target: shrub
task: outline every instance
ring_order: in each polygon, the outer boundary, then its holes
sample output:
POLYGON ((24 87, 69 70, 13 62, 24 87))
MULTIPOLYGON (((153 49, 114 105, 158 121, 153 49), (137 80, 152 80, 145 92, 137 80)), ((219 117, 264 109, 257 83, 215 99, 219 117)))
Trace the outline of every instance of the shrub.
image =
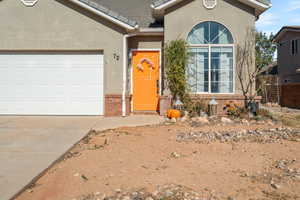
POLYGON ((165 65, 166 79, 168 87, 170 90, 172 97, 172 102, 173 102, 179 98, 184 104, 188 104, 190 103, 190 99, 188 95, 188 88, 186 78, 186 67, 188 59, 188 50, 186 41, 182 39, 178 39, 178 40, 171 41, 170 43, 166 44, 166 46, 164 50, 165 58, 165 65))

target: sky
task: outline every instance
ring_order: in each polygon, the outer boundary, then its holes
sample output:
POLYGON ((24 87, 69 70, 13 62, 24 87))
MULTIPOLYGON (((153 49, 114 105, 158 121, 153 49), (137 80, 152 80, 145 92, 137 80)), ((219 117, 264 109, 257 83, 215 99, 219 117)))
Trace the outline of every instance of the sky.
POLYGON ((260 16, 260 18, 256 23, 256 27, 258 31, 261 31, 267 33, 268 35, 271 33, 275 34, 279 31, 282 26, 292 25, 296 25, 300 26, 300 0, 271 0, 272 2, 272 7, 260 16))

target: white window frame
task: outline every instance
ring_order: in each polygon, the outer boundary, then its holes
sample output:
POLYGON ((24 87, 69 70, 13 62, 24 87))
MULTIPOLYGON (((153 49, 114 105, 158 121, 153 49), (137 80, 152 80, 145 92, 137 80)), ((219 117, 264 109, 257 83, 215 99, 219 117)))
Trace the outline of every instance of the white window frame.
POLYGON ((193 48, 202 47, 208 48, 208 66, 209 64, 208 73, 208 83, 209 83, 208 87, 208 92, 200 92, 190 93, 193 94, 207 94, 224 95, 230 95, 235 94, 236 84, 235 86, 236 78, 235 65, 236 67, 235 45, 233 44, 191 44, 187 47, 189 48, 193 48), (233 91, 230 93, 212 93, 211 90, 211 48, 214 47, 232 47, 233 51, 233 78, 232 82, 233 86, 233 91))

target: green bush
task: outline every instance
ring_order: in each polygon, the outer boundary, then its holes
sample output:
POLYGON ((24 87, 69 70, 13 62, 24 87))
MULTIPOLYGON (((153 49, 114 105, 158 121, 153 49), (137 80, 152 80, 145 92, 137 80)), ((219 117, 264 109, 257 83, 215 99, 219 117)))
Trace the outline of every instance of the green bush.
POLYGON ((167 85, 171 93, 172 97, 172 102, 176 101, 179 98, 187 107, 190 102, 190 99, 188 93, 188 89, 186 77, 186 69, 188 58, 188 50, 186 41, 182 39, 178 39, 178 40, 171 41, 170 43, 166 44, 166 46, 164 50, 165 58, 165 69, 167 85))

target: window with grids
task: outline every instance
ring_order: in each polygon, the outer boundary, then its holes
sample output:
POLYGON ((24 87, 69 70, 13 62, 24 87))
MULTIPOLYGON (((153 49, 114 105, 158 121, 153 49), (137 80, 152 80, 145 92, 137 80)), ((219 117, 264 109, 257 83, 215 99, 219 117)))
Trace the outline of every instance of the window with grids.
POLYGON ((187 40, 189 47, 189 60, 187 68, 187 79, 192 93, 234 93, 234 44, 232 35, 226 27, 216 22, 204 22, 195 26, 189 34, 187 40))

